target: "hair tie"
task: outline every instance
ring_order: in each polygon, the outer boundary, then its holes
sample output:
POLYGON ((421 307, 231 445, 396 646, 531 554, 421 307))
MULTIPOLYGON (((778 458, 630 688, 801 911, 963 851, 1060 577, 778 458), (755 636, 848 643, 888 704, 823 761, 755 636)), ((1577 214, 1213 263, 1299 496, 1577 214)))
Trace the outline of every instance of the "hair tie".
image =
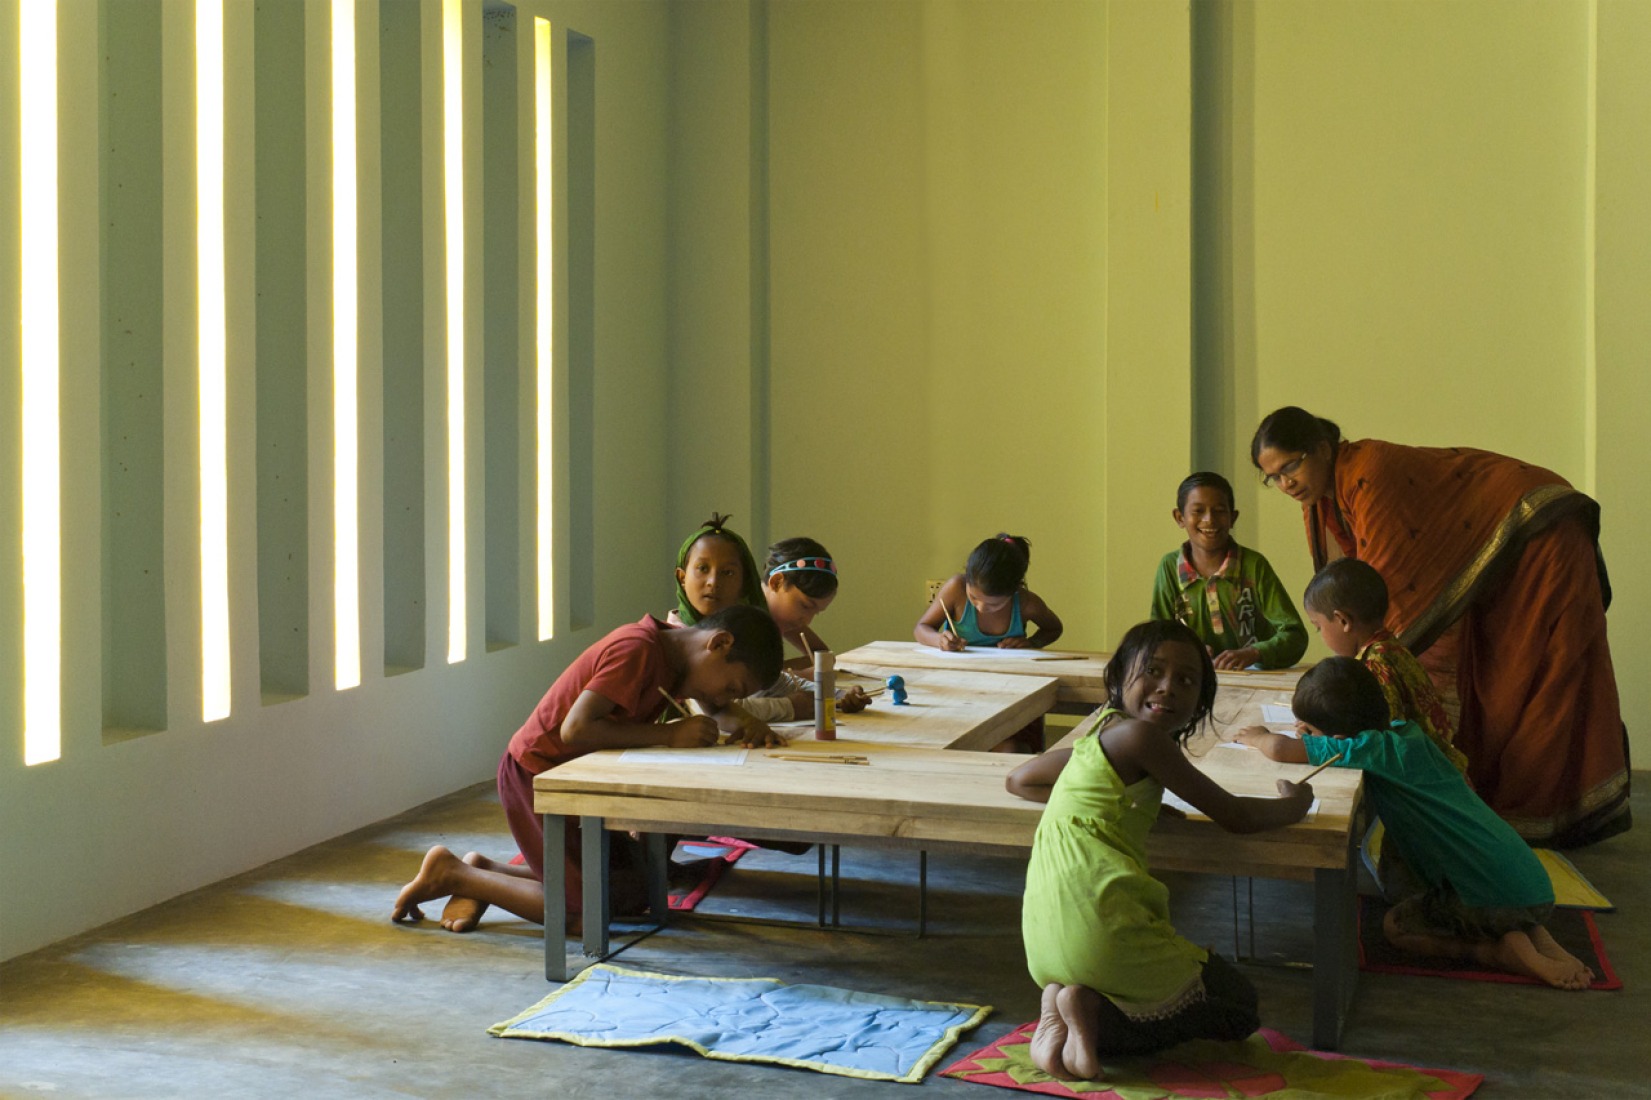
POLYGON ((1009 535, 1005 535, 1000 537, 1002 541, 1010 544, 1014 544, 1015 538, 1009 535))
POLYGON ((838 575, 832 559, 825 557, 803 557, 782 563, 772 568, 769 572, 770 576, 777 574, 792 572, 809 571, 825 573, 834 576, 838 575))

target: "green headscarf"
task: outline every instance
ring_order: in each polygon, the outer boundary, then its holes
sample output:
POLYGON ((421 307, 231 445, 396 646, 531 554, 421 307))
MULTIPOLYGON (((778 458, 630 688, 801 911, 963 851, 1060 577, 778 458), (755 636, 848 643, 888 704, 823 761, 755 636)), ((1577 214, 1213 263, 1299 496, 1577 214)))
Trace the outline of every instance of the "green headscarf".
MULTIPOLYGON (((744 574, 741 603, 767 611, 767 603, 760 572, 748 546, 741 537, 724 526, 730 516, 713 513, 712 517, 683 542, 677 556, 677 570, 686 570, 689 554, 693 544, 706 535, 713 535, 732 542, 737 548, 744 574)), ((700 616, 691 603, 680 579, 677 583, 677 611, 684 625, 692 626, 698 622, 700 616)))

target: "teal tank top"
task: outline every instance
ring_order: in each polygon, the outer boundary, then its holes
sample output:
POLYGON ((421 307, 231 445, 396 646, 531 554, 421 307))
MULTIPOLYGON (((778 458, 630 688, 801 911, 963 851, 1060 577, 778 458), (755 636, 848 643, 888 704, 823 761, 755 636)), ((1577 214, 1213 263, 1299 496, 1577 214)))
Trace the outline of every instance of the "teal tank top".
POLYGON ((1022 637, 1026 634, 1021 611, 1021 594, 1017 591, 1012 598, 1011 611, 1011 620, 1008 628, 1003 634, 992 635, 982 632, 978 625, 976 610, 972 603, 966 600, 963 611, 957 622, 958 635, 968 646, 994 646, 1001 640, 1011 637, 1022 637))

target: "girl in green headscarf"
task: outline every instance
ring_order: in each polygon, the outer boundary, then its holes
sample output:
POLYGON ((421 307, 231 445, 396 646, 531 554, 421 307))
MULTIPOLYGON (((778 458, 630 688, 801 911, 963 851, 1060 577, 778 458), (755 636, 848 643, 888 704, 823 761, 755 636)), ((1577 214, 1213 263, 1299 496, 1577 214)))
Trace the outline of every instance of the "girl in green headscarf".
POLYGON ((758 568, 749 548, 742 538, 724 525, 730 516, 714 514, 683 542, 679 550, 676 569, 677 591, 677 617, 682 625, 693 626, 702 618, 726 607, 740 603, 766 610, 768 606, 758 568))

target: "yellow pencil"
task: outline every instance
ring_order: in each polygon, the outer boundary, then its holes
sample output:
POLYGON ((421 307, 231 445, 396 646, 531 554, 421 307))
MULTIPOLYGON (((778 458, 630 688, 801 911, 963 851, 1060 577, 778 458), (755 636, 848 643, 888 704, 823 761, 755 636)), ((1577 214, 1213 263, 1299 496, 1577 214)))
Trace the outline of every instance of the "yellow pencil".
POLYGON ((691 717, 684 707, 661 686, 656 685, 657 689, 669 706, 679 717, 684 718, 691 717))
POLYGON ((1299 780, 1293 781, 1299 784, 1307 782, 1324 770, 1342 759, 1344 754, 1339 752, 1323 762, 1299 780))
POLYGON ((955 636, 960 636, 959 632, 951 616, 948 608, 942 598, 941 603, 942 610, 949 630, 955 636))

